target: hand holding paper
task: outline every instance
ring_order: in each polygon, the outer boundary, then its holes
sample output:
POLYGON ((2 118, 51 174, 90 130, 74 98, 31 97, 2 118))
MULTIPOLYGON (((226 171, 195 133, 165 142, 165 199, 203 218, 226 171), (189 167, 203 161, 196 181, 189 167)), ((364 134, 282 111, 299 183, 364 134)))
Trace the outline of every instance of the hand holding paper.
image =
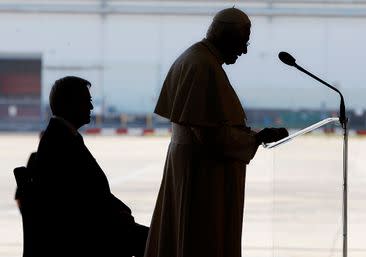
POLYGON ((275 142, 280 140, 288 136, 289 134, 286 128, 264 128, 263 130, 259 131, 256 135, 256 139, 258 143, 258 144, 275 142))

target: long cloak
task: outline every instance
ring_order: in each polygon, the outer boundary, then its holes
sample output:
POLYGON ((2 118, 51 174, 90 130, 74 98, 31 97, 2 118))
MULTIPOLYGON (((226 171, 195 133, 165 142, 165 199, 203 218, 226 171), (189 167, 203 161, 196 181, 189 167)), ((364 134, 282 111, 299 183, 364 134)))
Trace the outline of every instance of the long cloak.
POLYGON ((241 257, 241 238, 244 202, 245 176, 245 167, 253 157, 259 145, 255 141, 255 133, 248 128, 245 123, 245 113, 235 92, 221 66, 223 62, 218 51, 209 41, 204 40, 195 44, 185 51, 173 64, 165 80, 155 111, 158 114, 170 120, 173 124, 173 133, 166 160, 162 182, 151 223, 150 232, 146 246, 145 257, 241 257))

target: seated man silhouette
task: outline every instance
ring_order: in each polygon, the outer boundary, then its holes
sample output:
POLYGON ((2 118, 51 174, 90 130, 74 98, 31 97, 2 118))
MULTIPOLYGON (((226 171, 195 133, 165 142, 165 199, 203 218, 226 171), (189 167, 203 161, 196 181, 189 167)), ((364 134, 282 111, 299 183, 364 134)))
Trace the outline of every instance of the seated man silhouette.
POLYGON ((148 227, 135 223, 130 208, 112 194, 106 176, 92 155, 84 144, 82 136, 77 132, 80 127, 90 122, 90 113, 93 108, 91 96, 89 92, 90 82, 81 78, 69 76, 59 79, 53 85, 50 95, 50 105, 53 115, 40 141, 37 153, 33 179, 34 184, 38 189, 38 203, 37 218, 40 238, 34 256, 81 256, 120 257, 143 256, 148 227))

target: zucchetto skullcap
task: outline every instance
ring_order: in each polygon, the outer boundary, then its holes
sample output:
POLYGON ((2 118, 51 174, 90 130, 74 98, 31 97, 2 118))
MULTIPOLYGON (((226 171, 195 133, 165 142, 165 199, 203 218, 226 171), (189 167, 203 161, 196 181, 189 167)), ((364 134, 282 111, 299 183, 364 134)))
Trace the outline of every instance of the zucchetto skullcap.
POLYGON ((224 9, 220 11, 214 16, 213 21, 214 21, 231 24, 235 24, 250 25, 251 23, 249 17, 242 11, 234 7, 230 8, 224 9))

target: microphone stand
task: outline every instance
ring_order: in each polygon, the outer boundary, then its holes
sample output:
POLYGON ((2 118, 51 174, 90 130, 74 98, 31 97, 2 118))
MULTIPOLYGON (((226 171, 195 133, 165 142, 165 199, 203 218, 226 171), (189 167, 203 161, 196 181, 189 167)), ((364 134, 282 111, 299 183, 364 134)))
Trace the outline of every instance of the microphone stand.
POLYGON ((339 90, 316 76, 295 63, 294 62, 293 66, 302 72, 308 75, 323 84, 337 92, 340 96, 341 100, 340 99, 339 121, 343 129, 343 253, 342 257, 347 257, 348 251, 348 119, 346 116, 344 100, 343 96, 339 90))

